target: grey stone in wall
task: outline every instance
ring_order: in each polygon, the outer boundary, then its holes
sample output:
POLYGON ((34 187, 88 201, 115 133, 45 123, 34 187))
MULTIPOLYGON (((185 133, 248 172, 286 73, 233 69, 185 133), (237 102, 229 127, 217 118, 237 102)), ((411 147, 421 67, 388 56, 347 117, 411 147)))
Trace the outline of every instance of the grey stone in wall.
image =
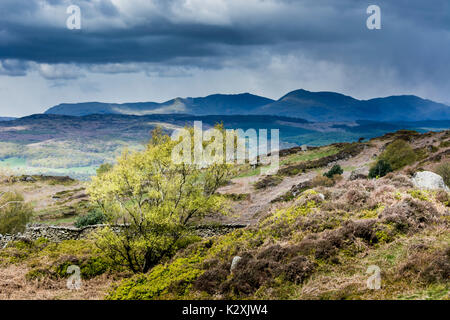
MULTIPOLYGON (((108 225, 96 225, 80 228, 75 228, 52 226, 30 226, 26 228, 25 232, 13 235, 0 235, 0 249, 6 247, 9 242, 22 240, 23 241, 34 241, 43 238, 47 239, 53 242, 60 242, 66 240, 79 240, 88 238, 91 233, 107 226, 108 225)), ((237 229, 247 227, 244 225, 218 225, 216 226, 204 225, 193 227, 194 231, 200 236, 205 238, 229 233, 237 229)), ((119 233, 127 225, 119 225, 111 227, 114 231, 119 233)))

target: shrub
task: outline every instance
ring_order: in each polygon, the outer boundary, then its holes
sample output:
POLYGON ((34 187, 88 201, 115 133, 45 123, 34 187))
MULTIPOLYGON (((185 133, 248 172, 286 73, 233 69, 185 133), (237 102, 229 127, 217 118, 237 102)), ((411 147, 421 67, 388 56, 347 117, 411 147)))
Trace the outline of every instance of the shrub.
POLYGON ((66 261, 59 264, 55 269, 54 274, 61 278, 65 278, 69 276, 67 272, 68 268, 72 265, 76 265, 80 267, 80 273, 83 279, 90 279, 103 274, 106 273, 109 267, 107 260, 102 257, 91 257, 82 259, 78 258, 70 257, 65 257, 66 261))
POLYGON ((231 199, 233 201, 237 201, 235 202, 249 200, 250 198, 250 194, 239 194, 233 193, 231 194, 225 194, 224 196, 227 198, 231 199))
POLYGON ((340 165, 336 165, 332 167, 328 172, 323 175, 331 179, 336 175, 342 175, 344 171, 343 170, 340 165))
POLYGON ((193 255, 188 258, 180 258, 176 259, 169 264, 160 264, 155 267, 146 275, 138 275, 130 279, 123 281, 119 286, 109 293, 106 299, 111 300, 144 300, 161 299, 172 294, 183 295, 188 293, 191 288, 192 284, 198 277, 204 273, 198 266, 202 259, 199 255, 193 255), (174 285, 176 282, 177 286, 174 285))
POLYGON ((106 164, 102 164, 96 171, 97 176, 99 176, 106 173, 111 171, 113 167, 113 165, 108 163, 104 163, 106 164))
POLYGON ((356 207, 357 208, 362 208, 365 206, 369 199, 370 193, 364 190, 358 189, 350 189, 344 194, 342 198, 348 204, 356 207))
POLYGON ((390 207, 384 209, 381 213, 379 217, 383 223, 392 224, 396 230, 405 233, 410 232, 415 232, 435 223, 439 221, 439 213, 432 203, 411 198, 407 198, 390 207))
POLYGON ((443 190, 439 190, 436 194, 436 200, 447 206, 449 206, 450 204, 450 194, 443 190))
POLYGON ((24 202, 23 196, 17 193, 13 192, 9 192, 7 193, 0 193, 0 234, 12 234, 24 231, 27 224, 31 219, 33 210, 31 205, 24 202))
POLYGON ((220 290, 229 297, 234 296, 238 297, 251 295, 264 284, 273 278, 273 273, 280 267, 280 263, 277 262, 270 259, 256 259, 250 256, 243 256, 234 273, 233 277, 223 283, 222 284, 220 290))
POLYGON ((80 228, 92 225, 102 224, 106 221, 106 217, 105 216, 101 211, 97 210, 93 210, 88 213, 88 214, 81 216, 76 220, 75 225, 78 228, 80 228))
POLYGON ((311 180, 310 185, 312 187, 317 187, 321 186, 328 187, 332 187, 334 184, 334 180, 326 176, 321 176, 319 175, 317 176, 311 180))
MULTIPOLYGON (((199 219, 212 212, 225 212, 227 203, 224 198, 215 192, 232 175, 231 165, 217 163, 202 169, 195 164, 173 162, 173 155, 180 155, 180 141, 172 140, 170 136, 164 134, 160 127, 152 131, 152 139, 144 151, 132 153, 124 153, 115 166, 108 172, 93 178, 88 191, 92 201, 97 202, 107 218, 108 227, 97 233, 97 244, 116 265, 126 266, 135 273, 146 273, 162 260, 172 257, 176 251, 181 240, 192 232, 188 227, 192 220, 199 219), (127 226, 119 233, 114 232, 112 226, 126 222, 127 226)), ((194 129, 188 129, 186 133, 189 139, 194 133, 194 129)), ((220 131, 224 127, 217 126, 220 131)))
POLYGON ((277 175, 269 175, 267 176, 255 183, 254 187, 256 188, 254 189, 265 189, 269 187, 273 187, 279 185, 283 180, 283 178, 277 175))
POLYGON ((443 178, 446 185, 449 186, 450 186, 450 162, 446 162, 441 164, 436 168, 435 172, 443 178))
POLYGON ((409 144, 405 140, 399 139, 391 143, 387 147, 380 156, 380 160, 384 160, 390 164, 393 170, 397 170, 402 168, 407 165, 409 165, 413 163, 417 160, 417 156, 415 152, 409 144))
POLYGON ((217 259, 215 259, 217 266, 210 268, 212 269, 207 270, 201 275, 198 278, 193 284, 195 289, 199 291, 203 291, 209 294, 215 294, 217 290, 223 282, 225 282, 229 274, 230 266, 223 263, 219 264, 217 259))
POLYGON ((56 279, 65 278, 71 276, 67 272, 68 266, 75 265, 80 267, 81 275, 83 279, 88 279, 93 278, 106 272, 112 267, 102 251, 96 247, 92 241, 84 240, 68 240, 57 243, 44 242, 44 240, 38 240, 29 244, 28 265, 30 269, 26 276, 27 279, 38 279, 44 277, 56 279))
POLYGON ((433 154, 434 153, 438 151, 439 151, 439 147, 433 146, 433 144, 430 148, 430 150, 433 154))
POLYGON ((430 201, 428 197, 428 193, 426 191, 413 189, 414 190, 409 190, 408 193, 415 199, 417 199, 423 201, 430 201))
POLYGON ((406 262, 403 265, 399 266, 399 273, 402 277, 406 277, 414 279, 419 279, 427 284, 440 283, 447 283, 450 276, 450 248, 445 248, 447 249, 432 251, 416 252, 410 256, 406 262))
POLYGON ((279 271, 285 278, 287 280, 296 284, 300 284, 312 274, 316 265, 316 264, 312 262, 307 258, 303 256, 297 256, 288 263, 280 267, 279 271))
POLYGON ((384 160, 380 160, 370 169, 368 177, 372 179, 374 178, 386 176, 385 175, 388 173, 393 171, 391 166, 390 163, 384 160))

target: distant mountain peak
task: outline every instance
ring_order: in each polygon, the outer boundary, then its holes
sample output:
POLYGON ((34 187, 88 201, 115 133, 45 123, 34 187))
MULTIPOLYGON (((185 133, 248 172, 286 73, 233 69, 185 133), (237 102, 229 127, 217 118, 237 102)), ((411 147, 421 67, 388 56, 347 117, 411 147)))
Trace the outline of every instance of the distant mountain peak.
POLYGON ((282 114, 286 116, 303 118, 312 121, 326 122, 329 121, 347 121, 362 120, 385 121, 408 121, 439 120, 450 119, 450 107, 446 105, 438 103, 412 95, 405 95, 391 96, 366 100, 359 100, 341 93, 323 91, 321 92, 313 92, 301 89, 290 92, 277 101, 260 108, 256 113, 269 115, 278 114, 282 114))

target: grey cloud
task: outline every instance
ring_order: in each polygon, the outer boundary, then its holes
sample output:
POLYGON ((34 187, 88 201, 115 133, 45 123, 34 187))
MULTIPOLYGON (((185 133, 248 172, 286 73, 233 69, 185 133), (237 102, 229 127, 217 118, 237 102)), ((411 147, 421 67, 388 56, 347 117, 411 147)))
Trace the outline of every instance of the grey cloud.
POLYGON ((31 65, 27 62, 11 59, 3 59, 5 60, 0 60, 0 75, 13 76, 22 76, 26 75, 27 72, 30 66, 31 65))
MULTIPOLYGON (((342 66, 349 78, 371 78, 350 74, 359 68, 375 75, 389 73, 391 80, 416 86, 422 84, 450 91, 449 69, 450 63, 450 4, 448 0, 436 0, 429 2, 418 0, 377 0, 376 4, 382 8, 382 30, 370 31, 365 27, 367 2, 356 0, 298 0, 265 0, 191 1, 192 8, 183 0, 136 1, 133 7, 129 1, 85 0, 74 1, 82 8, 83 29, 78 31, 66 30, 64 22, 67 16, 65 9, 72 1, 58 0, 46 1, 48 9, 58 13, 55 21, 50 21, 37 0, 1 0, 0 11, 8 13, 0 19, 0 31, 6 35, 0 38, 0 59, 42 64, 57 65, 75 65, 87 72, 114 74, 119 73, 145 72, 151 76, 190 75, 189 68, 211 69, 216 70, 229 67, 264 68, 265 56, 277 56, 302 55, 314 63, 327 62, 342 66), (21 16, 33 18, 27 19, 16 19, 21 16)), ((23 75, 28 68, 18 66, 0 69, 3 74, 23 75)), ((47 78, 76 78, 81 75, 71 74, 66 71, 42 75, 47 78)), ((365 86, 374 85, 368 81, 365 86)))
POLYGON ((83 71, 78 67, 74 65, 57 64, 53 65, 47 64, 41 64, 37 66, 37 70, 41 76, 48 80, 71 80, 78 79, 85 76, 84 75, 83 71))

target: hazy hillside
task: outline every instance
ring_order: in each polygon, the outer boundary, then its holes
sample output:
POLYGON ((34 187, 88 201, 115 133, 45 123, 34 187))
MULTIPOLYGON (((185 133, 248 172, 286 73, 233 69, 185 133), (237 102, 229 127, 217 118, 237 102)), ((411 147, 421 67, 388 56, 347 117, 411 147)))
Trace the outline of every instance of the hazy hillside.
POLYGON ((0 117, 0 121, 8 121, 13 120, 16 118, 8 117, 0 117))
POLYGON ((40 114, 9 121, 0 121, 0 170, 5 168, 16 172, 38 174, 67 175, 80 179, 86 179, 95 173, 95 169, 105 162, 113 162, 124 148, 140 150, 150 138, 150 131, 159 125, 170 132, 175 128, 193 124, 194 120, 202 120, 205 129, 217 123, 223 123, 226 128, 257 129, 280 129, 280 147, 285 148, 305 144, 317 146, 338 142, 350 142, 357 141, 362 137, 367 139, 401 129, 410 129, 422 132, 444 130, 450 128, 450 121, 406 122, 384 122, 362 121, 315 123, 301 119, 266 115, 221 115, 199 116, 177 114, 137 116, 125 115, 92 115, 80 117, 58 115, 40 114))
POLYGON ((311 92, 303 90, 297 90, 288 94, 277 101, 262 107, 254 112, 258 114, 282 114, 286 116, 297 117, 303 118, 312 121, 345 121, 362 120, 385 121, 413 121, 450 119, 450 107, 446 105, 423 99, 416 96, 394 96, 383 98, 379 98, 368 100, 358 100, 348 96, 332 92, 311 92))
POLYGON ((53 114, 77 116, 83 116, 93 114, 115 114, 138 115, 163 114, 168 114, 172 113, 179 114, 209 115, 220 114, 248 114, 259 107, 275 101, 270 99, 246 93, 234 95, 224 95, 218 94, 200 98, 176 98, 163 103, 150 102, 136 103, 113 104, 94 102, 71 104, 61 104, 51 108, 44 113, 49 114, 53 114))

